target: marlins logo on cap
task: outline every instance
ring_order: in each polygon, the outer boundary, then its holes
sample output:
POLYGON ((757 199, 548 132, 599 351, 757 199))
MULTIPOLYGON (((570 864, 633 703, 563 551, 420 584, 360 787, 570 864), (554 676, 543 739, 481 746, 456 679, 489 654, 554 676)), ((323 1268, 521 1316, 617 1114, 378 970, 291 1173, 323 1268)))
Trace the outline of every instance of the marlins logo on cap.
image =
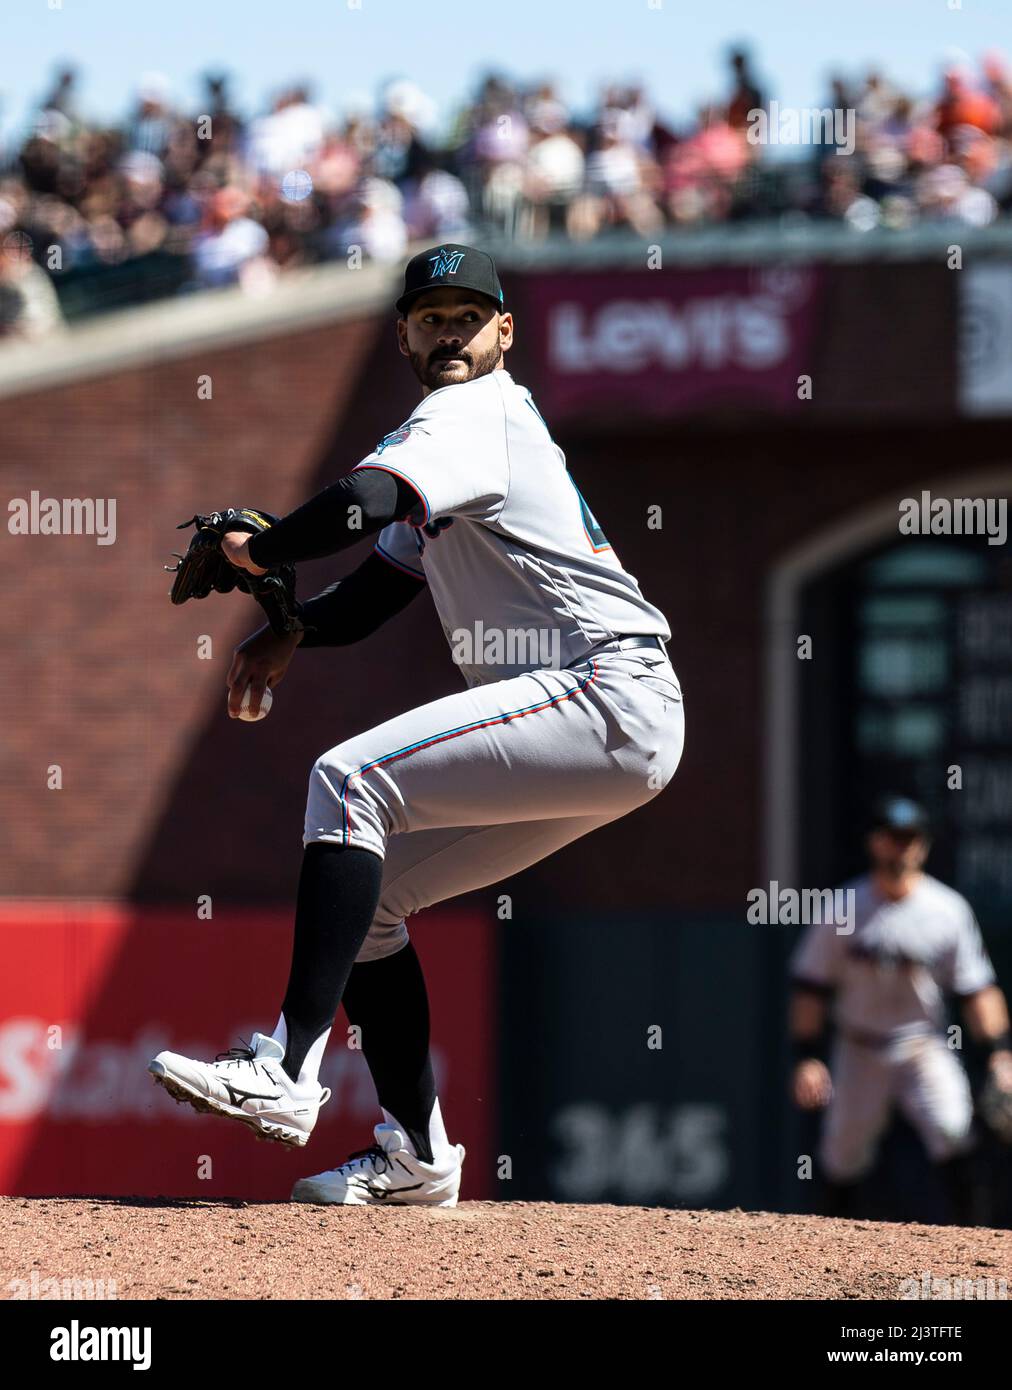
POLYGON ((455 274, 466 253, 462 251, 448 252, 445 248, 441 248, 436 254, 428 258, 432 267, 431 275, 433 279, 455 274))
POLYGON ((424 251, 413 257, 406 267, 404 291, 396 303, 396 309, 404 315, 412 301, 423 292, 443 287, 450 287, 474 291, 492 300, 501 311, 504 297, 494 262, 488 254, 476 248, 458 244, 444 244, 424 251))

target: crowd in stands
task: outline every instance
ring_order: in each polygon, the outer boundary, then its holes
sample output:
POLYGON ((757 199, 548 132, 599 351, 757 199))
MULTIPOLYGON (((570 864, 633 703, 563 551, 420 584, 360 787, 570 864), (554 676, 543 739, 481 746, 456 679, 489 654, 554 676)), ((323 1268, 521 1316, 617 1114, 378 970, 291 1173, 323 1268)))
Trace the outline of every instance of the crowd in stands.
POLYGON ((491 232, 517 240, 559 236, 581 241, 624 230, 650 240, 669 231, 765 218, 818 219, 843 223, 858 232, 944 219, 983 227, 1012 210, 1012 74, 1001 56, 987 55, 977 71, 960 64, 944 69, 933 91, 919 98, 897 88, 881 72, 831 80, 818 137, 793 151, 760 136, 754 113, 770 106, 770 96, 746 52, 730 52, 726 92, 683 127, 663 117, 642 85, 609 85, 586 117, 572 111, 551 80, 527 84, 488 74, 446 128, 422 88, 404 79, 385 86, 374 109, 346 110, 339 120, 302 84, 277 91, 265 113, 248 117, 235 108, 225 75, 207 74, 200 110, 181 110, 165 77, 149 73, 139 83, 133 108, 118 127, 96 123, 81 112, 74 69, 58 72, 24 136, 0 151, 0 333, 40 334, 60 320, 60 277, 155 260, 179 268, 171 280, 174 290, 269 283, 293 268, 359 253, 364 260, 398 261, 413 241, 459 241, 491 232))

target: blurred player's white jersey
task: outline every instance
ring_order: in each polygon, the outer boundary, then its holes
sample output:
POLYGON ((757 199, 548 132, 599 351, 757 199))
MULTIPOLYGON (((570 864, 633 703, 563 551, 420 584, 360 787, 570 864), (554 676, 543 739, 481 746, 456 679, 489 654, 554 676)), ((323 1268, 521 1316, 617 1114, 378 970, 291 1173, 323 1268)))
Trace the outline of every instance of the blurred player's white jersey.
POLYGON ((938 1031, 943 1021, 944 993, 971 994, 995 982, 994 972, 971 907, 960 894, 926 873, 907 896, 895 902, 880 897, 869 875, 845 885, 855 891, 854 932, 840 935, 833 926, 816 924, 809 927, 792 959, 791 977, 836 990, 835 1022, 845 1035, 849 1031, 885 1040, 938 1031))
POLYGON ((566 666, 602 642, 629 635, 671 636, 663 615, 643 598, 636 581, 623 568, 567 471, 565 455, 555 444, 528 391, 500 369, 472 381, 440 388, 424 398, 407 422, 386 437, 358 466, 382 468, 410 483, 422 500, 410 519, 384 528, 376 548, 388 560, 426 579, 445 633, 469 685, 498 680, 547 665, 566 666), (501 648, 498 655, 459 656, 458 634, 489 632, 550 634, 553 658, 546 662, 544 646, 501 648))

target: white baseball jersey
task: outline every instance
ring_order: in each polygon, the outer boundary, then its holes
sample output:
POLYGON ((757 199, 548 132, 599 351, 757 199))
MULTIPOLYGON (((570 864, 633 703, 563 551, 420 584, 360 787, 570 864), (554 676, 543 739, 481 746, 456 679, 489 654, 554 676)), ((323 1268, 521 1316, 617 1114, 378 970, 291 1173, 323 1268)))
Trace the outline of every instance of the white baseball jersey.
POLYGON ((663 615, 643 598, 635 578, 625 571, 569 475, 564 453, 554 442, 527 389, 517 384, 505 370, 496 370, 471 381, 440 388, 425 397, 407 421, 387 436, 358 467, 379 467, 410 483, 422 500, 410 520, 389 525, 380 533, 376 549, 389 561, 427 580, 442 625, 469 687, 548 666, 565 667, 602 642, 628 635, 655 635, 666 641, 671 635, 663 615), (481 644, 480 633, 490 628, 510 634, 513 645, 481 644), (519 638, 523 634, 551 634, 552 656, 519 638), (456 634, 478 635, 480 650, 461 653, 456 634))
POLYGON ((669 635, 663 615, 644 600, 634 579, 624 571, 569 478, 564 460, 525 389, 499 369, 475 380, 438 389, 359 466, 383 468, 409 482, 421 498, 416 514, 381 531, 377 548, 387 560, 427 580, 453 652, 456 632, 473 633, 482 625, 508 635, 530 631, 559 639, 552 660, 540 649, 474 653, 470 662, 455 655, 468 687, 345 739, 317 759, 310 780, 303 840, 366 849, 385 860, 380 902, 357 961, 377 960, 404 948, 409 937, 405 918, 433 903, 498 882, 652 799, 671 780, 681 756, 685 732, 681 688, 665 650, 648 647, 619 650, 616 636, 669 635))
POLYGON ((792 961, 791 976, 836 989, 835 1022, 842 1031, 852 1030, 884 1040, 937 1032, 944 1020, 944 993, 964 995, 983 989, 994 982, 994 972, 971 907, 959 893, 925 873, 911 893, 896 903, 880 897, 870 876, 863 876, 845 886, 855 890, 854 932, 839 935, 833 926, 812 924, 802 939, 792 961))

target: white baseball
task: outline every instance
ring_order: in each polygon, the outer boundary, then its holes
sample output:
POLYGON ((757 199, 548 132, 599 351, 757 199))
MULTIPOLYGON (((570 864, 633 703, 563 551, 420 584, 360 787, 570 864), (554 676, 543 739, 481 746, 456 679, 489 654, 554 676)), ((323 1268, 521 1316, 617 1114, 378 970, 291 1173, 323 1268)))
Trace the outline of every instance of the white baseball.
POLYGON ((265 717, 272 707, 273 699, 272 693, 269 687, 264 690, 261 700, 259 713, 255 715, 250 712, 250 705, 251 687, 247 686, 242 699, 238 718, 248 722, 254 722, 265 717))

